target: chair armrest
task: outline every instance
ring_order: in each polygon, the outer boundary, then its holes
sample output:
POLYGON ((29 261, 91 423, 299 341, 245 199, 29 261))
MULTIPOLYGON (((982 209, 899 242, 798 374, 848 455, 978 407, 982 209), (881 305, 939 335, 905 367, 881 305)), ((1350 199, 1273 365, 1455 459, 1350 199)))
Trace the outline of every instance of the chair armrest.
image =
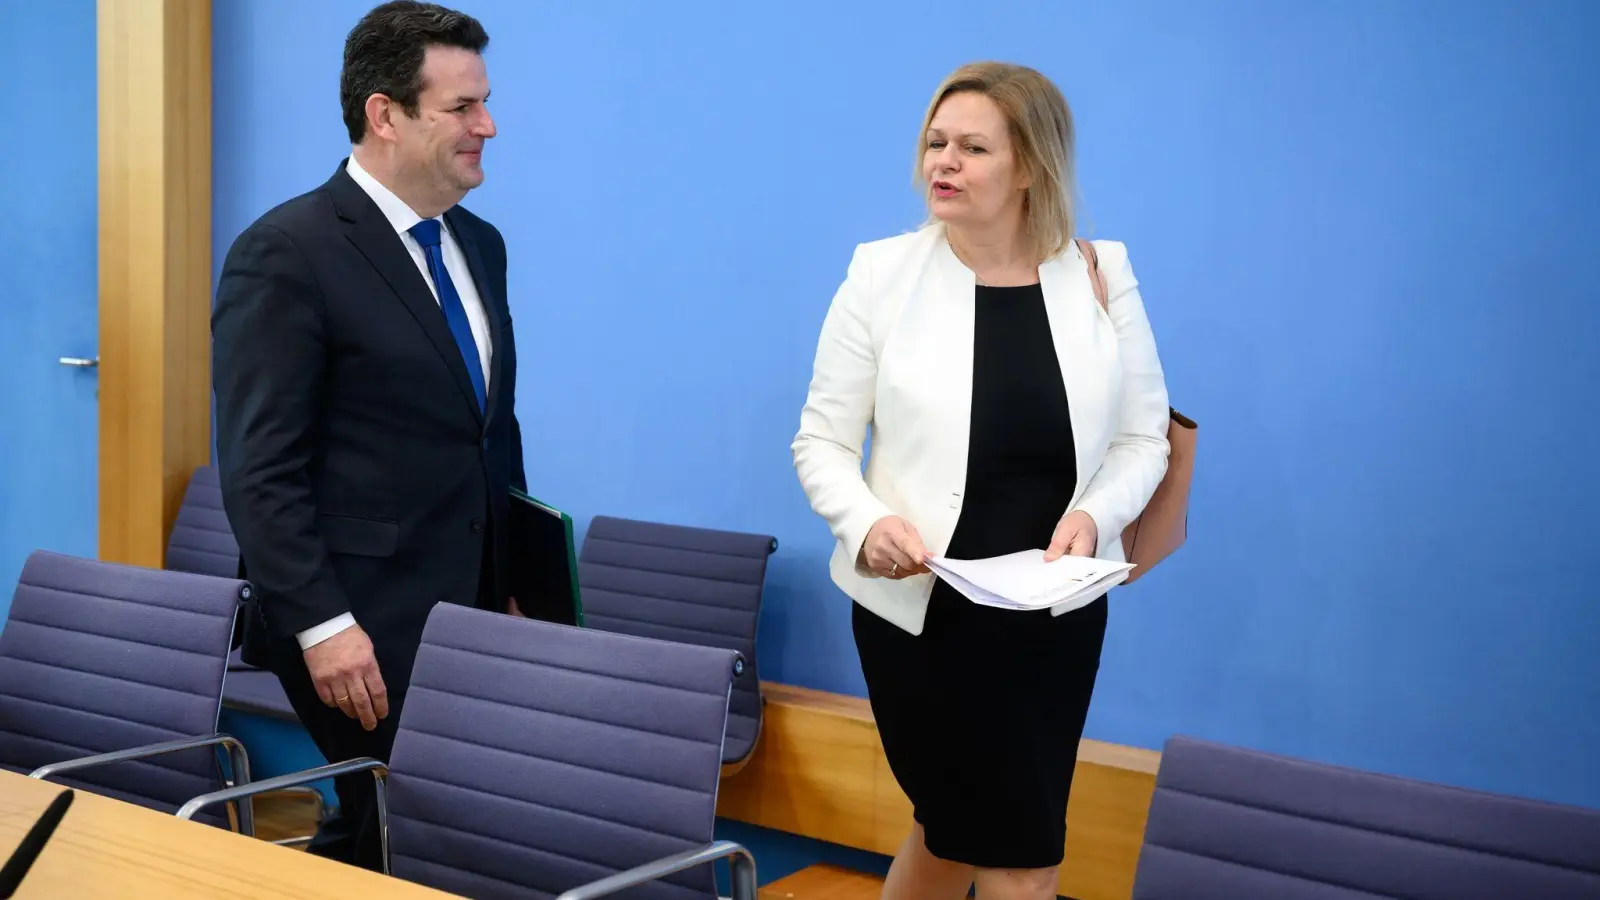
MULTIPOLYGON (((330 778, 370 771, 375 778, 378 821, 384 875, 389 873, 388 827, 385 785, 388 769, 386 763, 373 758, 358 758, 311 769, 238 785, 195 797, 186 802, 177 812, 178 818, 189 819, 206 807, 220 803, 236 802, 259 795, 304 785, 330 778)), ((249 804, 240 804, 244 809, 249 804)))
MULTIPOLYGON (((184 738, 43 765, 29 773, 30 777, 46 781, 52 776, 114 763, 146 759, 171 753, 220 745, 228 751, 235 783, 249 783, 250 771, 247 751, 241 741, 228 734, 217 733, 212 735, 184 738)), ((239 832, 248 836, 254 836, 253 814, 248 805, 239 807, 239 832)))
POLYGON ((226 747, 236 761, 246 761, 242 771, 234 773, 236 778, 248 779, 248 758, 242 743, 230 735, 219 733, 200 737, 184 738, 90 756, 51 763, 38 768, 29 773, 30 777, 43 780, 57 774, 118 762, 144 759, 175 752, 219 745, 226 747))
POLYGON ((567 891, 559 895, 555 900, 593 900, 653 881, 670 874, 723 858, 730 858, 732 889, 732 900, 756 900, 756 876, 754 859, 742 845, 728 841, 717 841, 703 847, 668 856, 567 891))

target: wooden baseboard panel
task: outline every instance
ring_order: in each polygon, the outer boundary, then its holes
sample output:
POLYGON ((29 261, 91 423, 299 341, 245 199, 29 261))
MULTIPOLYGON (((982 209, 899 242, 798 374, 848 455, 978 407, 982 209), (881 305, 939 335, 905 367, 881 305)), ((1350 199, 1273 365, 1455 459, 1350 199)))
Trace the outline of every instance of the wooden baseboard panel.
MULTIPOLYGON (((864 850, 893 855, 911 826, 911 806, 888 767, 869 706, 865 699, 772 683, 762 683, 767 703, 761 737, 746 765, 723 780, 717 810, 721 817, 864 850)), ((1127 900, 1130 895, 1159 760, 1157 752, 1085 739, 1081 744, 1067 816, 1067 834, 1059 893, 1080 900, 1127 900)))
POLYGON ((882 878, 829 865, 815 865, 759 888, 757 900, 879 900, 883 885, 882 878))

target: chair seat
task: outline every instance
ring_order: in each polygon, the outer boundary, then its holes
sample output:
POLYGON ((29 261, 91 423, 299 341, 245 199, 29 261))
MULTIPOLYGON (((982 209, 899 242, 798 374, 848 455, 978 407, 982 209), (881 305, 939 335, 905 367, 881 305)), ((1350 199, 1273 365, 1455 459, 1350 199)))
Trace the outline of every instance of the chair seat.
POLYGON ((1532 897, 1553 900, 1600 897, 1600 811, 1428 782, 1174 735, 1165 743, 1150 807, 1132 896, 1138 900, 1191 897, 1287 900, 1302 898, 1413 898, 1419 900, 1532 897))
POLYGON ((587 627, 641 637, 732 649, 742 655, 746 666, 735 680, 731 697, 722 757, 723 765, 741 764, 750 756, 760 736, 763 712, 756 646, 756 635, 769 558, 776 549, 776 538, 765 535, 596 515, 587 530, 578 566, 587 627))
MULTIPOLYGON (((385 782, 393 875, 455 894, 478 897, 549 896, 562 890, 711 843, 715 834, 715 803, 721 768, 720 753, 737 656, 734 651, 501 616, 455 604, 439 604, 432 610, 421 644, 385 782)), ((714 900, 715 870, 709 862, 624 892, 640 900, 714 900)))
MULTIPOLYGON (((31 552, 17 583, 0 646, 0 761, 27 772, 39 766, 178 739, 215 735, 228 649, 241 600, 249 597, 249 584, 240 580, 121 564, 45 551, 31 552)), ((215 750, 189 750, 65 772, 67 778, 81 780, 89 791, 128 800, 140 797, 172 813, 189 799, 224 785, 215 750)))
POLYGON ((239 663, 236 669, 230 657, 230 664, 224 685, 223 704, 226 708, 297 722, 298 717, 283 691, 280 681, 273 672, 239 663))

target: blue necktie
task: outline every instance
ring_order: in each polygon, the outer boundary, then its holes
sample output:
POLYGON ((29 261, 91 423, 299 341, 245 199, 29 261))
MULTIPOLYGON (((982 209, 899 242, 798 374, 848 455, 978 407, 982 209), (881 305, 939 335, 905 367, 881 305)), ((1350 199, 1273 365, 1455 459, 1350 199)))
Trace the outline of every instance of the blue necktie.
POLYGON ((483 369, 479 354, 463 304, 444 263, 441 245, 441 227, 439 221, 426 218, 408 229, 424 251, 446 321, 461 354, 476 394, 480 412, 486 407, 486 394, 483 369))

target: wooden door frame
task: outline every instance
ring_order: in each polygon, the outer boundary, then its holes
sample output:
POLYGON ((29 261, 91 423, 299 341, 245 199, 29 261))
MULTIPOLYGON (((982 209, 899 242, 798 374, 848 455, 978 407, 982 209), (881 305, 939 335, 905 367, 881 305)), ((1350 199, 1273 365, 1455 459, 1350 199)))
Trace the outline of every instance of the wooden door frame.
POLYGON ((210 319, 212 286, 211 213, 212 80, 210 0, 97 0, 99 352, 98 552, 101 559, 160 568, 164 564, 166 542, 191 473, 211 458, 210 319))

